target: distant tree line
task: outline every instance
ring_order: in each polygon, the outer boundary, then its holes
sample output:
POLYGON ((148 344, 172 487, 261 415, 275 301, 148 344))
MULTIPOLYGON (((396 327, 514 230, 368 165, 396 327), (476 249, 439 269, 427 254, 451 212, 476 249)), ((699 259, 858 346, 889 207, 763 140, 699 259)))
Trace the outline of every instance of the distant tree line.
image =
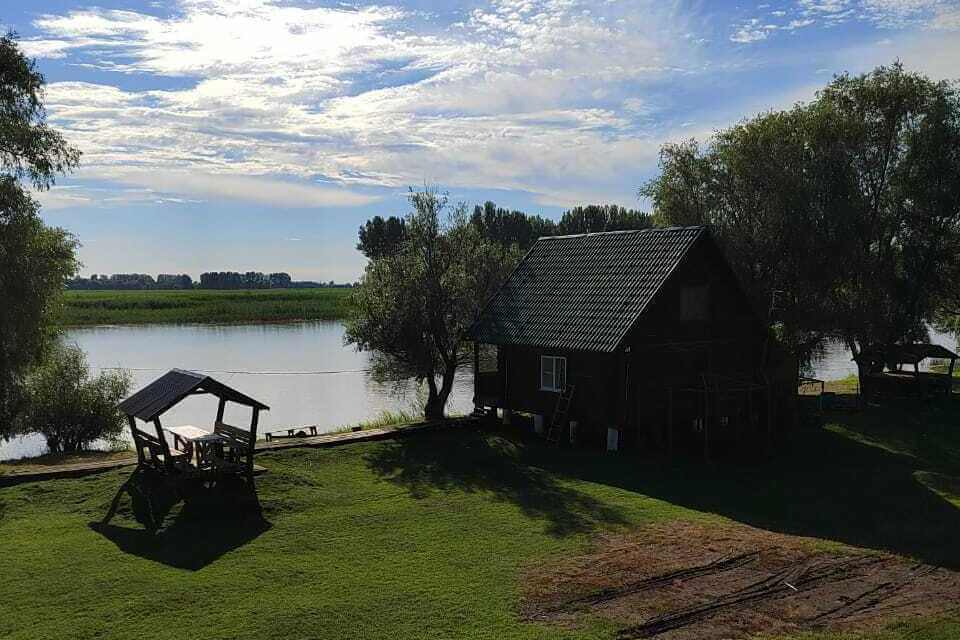
POLYGON ((215 290, 341 287, 349 287, 353 284, 338 284, 332 281, 324 283, 310 281, 293 281, 289 273, 281 272, 266 274, 261 272, 206 272, 201 275, 199 282, 195 282, 188 274, 160 274, 155 278, 148 274, 139 273, 103 275, 93 274, 88 278, 76 277, 67 281, 67 288, 74 290, 164 290, 211 289, 215 290))
MULTIPOLYGON (((625 230, 653 228, 653 219, 650 214, 612 204, 579 206, 564 212, 559 221, 497 206, 494 202, 488 201, 481 205, 476 205, 469 217, 469 222, 484 238, 505 248, 516 247, 525 252, 539 237, 625 230)), ((386 218, 375 216, 360 227, 357 249, 370 259, 376 259, 394 254, 408 236, 406 221, 402 217, 392 216, 386 218)))

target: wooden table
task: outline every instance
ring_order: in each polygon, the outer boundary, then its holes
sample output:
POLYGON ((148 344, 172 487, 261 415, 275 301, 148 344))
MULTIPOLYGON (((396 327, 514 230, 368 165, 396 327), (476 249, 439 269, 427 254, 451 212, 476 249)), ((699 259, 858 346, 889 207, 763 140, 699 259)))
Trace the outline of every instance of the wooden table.
POLYGON ((209 467, 212 463, 210 453, 222 449, 222 444, 228 440, 221 435, 190 425, 174 426, 163 429, 173 434, 176 443, 183 443, 185 449, 192 457, 196 451, 196 467, 201 470, 209 467))

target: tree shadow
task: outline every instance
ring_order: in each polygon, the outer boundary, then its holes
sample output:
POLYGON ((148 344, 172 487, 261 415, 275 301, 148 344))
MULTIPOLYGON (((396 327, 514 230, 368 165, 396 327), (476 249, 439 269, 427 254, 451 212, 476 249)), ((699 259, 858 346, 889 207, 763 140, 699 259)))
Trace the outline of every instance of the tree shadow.
POLYGON ((90 528, 112 541, 122 551, 177 568, 197 570, 210 564, 226 553, 248 543, 269 529, 271 525, 264 517, 255 486, 240 479, 225 479, 210 488, 197 481, 174 481, 147 470, 137 469, 119 489, 102 521, 89 523, 90 528), (118 515, 125 524, 121 525, 111 523, 118 515))
POLYGON ((721 461, 711 466, 694 457, 670 459, 600 454, 571 463, 560 457, 537 453, 537 464, 550 471, 635 492, 703 512, 709 512, 766 530, 838 541, 855 546, 896 553, 952 569, 960 569, 960 547, 954 543, 960 528, 960 509, 921 481, 925 476, 916 472, 930 465, 926 460, 861 440, 840 429, 819 425, 796 433, 773 457, 721 461))
POLYGON ((619 509, 563 484, 554 476, 524 462, 521 448, 514 440, 469 429, 459 429, 454 433, 439 433, 426 437, 409 436, 385 443, 366 455, 366 463, 379 476, 405 489, 416 499, 426 498, 435 491, 457 490, 470 493, 483 493, 515 505, 529 518, 546 521, 548 534, 557 537, 592 531, 598 523, 611 524, 625 524, 629 521, 619 509))

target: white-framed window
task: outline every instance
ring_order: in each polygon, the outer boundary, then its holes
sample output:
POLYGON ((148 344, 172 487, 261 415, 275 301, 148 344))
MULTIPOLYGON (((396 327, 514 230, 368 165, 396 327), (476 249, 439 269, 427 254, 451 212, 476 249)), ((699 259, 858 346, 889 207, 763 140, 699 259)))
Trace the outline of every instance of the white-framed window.
POLYGON ((540 379, 540 389, 544 391, 559 392, 565 390, 566 380, 566 358, 557 356, 541 356, 540 379))

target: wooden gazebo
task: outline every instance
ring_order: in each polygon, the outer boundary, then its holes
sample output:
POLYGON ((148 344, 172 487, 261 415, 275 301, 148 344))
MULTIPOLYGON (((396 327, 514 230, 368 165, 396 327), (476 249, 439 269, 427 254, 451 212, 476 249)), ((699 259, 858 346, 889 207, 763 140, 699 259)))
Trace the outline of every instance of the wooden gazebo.
POLYGON ((862 379, 863 394, 869 396, 888 395, 912 395, 920 397, 930 395, 949 395, 952 390, 952 379, 956 361, 960 356, 940 345, 925 343, 913 343, 882 348, 865 349, 856 360, 863 374, 862 379), (945 371, 921 371, 920 363, 928 359, 949 361, 945 371))
POLYGON ((193 451, 192 443, 178 436, 173 446, 167 440, 159 417, 187 397, 200 394, 210 394, 219 400, 213 431, 218 449, 211 463, 219 468, 234 467, 252 477, 254 452, 260 411, 269 410, 268 406, 208 376, 185 370, 173 369, 120 403, 118 407, 127 417, 137 452, 139 464, 152 466, 162 471, 169 472, 189 466, 193 451), (251 408, 251 423, 246 429, 225 423, 223 419, 227 401, 251 408), (137 419, 154 425, 156 435, 139 429, 137 419))

